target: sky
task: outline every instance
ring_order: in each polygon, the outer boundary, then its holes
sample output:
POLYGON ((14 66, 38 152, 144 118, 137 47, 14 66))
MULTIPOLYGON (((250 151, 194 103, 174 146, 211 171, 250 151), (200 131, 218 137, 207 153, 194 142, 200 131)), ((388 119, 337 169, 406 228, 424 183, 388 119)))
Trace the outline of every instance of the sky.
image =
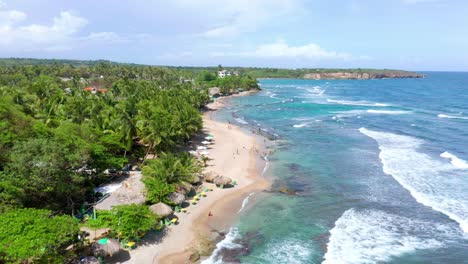
POLYGON ((330 68, 384 68, 416 70, 468 71, 468 0, 98 0, 0 0, 0 57, 56 58, 77 59, 98 59, 155 65, 192 66, 243 66, 297 68, 325 67, 330 68))

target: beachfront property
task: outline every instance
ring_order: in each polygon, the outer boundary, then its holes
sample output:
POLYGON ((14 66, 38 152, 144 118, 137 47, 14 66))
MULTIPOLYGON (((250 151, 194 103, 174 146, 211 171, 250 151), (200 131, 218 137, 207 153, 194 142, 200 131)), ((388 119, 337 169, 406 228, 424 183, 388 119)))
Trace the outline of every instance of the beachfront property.
POLYGON ((232 72, 234 71, 223 70, 219 70, 218 72, 218 76, 219 78, 223 78, 227 76, 237 76, 240 74, 236 71, 232 72))

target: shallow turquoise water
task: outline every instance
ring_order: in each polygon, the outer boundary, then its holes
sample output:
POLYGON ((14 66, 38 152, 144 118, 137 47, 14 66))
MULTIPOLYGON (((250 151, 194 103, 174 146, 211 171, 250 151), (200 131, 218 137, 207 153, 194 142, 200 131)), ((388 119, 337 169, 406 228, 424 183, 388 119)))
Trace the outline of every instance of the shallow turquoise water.
POLYGON ((261 80, 262 92, 248 97, 231 98, 232 106, 219 112, 216 118, 230 121, 251 129, 260 129, 278 140, 276 151, 270 158, 269 174, 276 183, 298 190, 298 195, 271 194, 242 212, 242 217, 215 254, 208 262, 281 263, 468 263, 468 128, 468 73, 428 73, 428 77, 423 79, 354 80, 329 81, 297 80, 261 80))

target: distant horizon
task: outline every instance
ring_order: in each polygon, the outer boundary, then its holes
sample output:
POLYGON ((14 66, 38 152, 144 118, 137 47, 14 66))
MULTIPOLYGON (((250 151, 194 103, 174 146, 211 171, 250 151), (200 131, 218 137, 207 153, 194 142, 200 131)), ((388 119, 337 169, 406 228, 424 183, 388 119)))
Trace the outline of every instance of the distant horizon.
POLYGON ((289 68, 285 67, 265 66, 258 66, 224 65, 220 64, 212 65, 176 65, 154 64, 149 64, 139 63, 124 61, 118 61, 106 59, 81 59, 59 58, 51 58, 39 57, 35 58, 31 57, 0 57, 0 60, 5 59, 21 59, 44 60, 59 60, 82 61, 107 61, 113 63, 128 64, 132 64, 142 66, 167 67, 182 67, 205 68, 215 68, 220 65, 227 68, 260 68, 283 69, 293 70, 304 69, 361 69, 384 70, 398 70, 412 72, 422 72, 420 73, 429 72, 444 72, 451 73, 449 72, 458 73, 468 73, 468 71, 461 71, 433 70, 423 70, 403 69, 376 67, 369 68, 369 67, 312 67, 289 68))

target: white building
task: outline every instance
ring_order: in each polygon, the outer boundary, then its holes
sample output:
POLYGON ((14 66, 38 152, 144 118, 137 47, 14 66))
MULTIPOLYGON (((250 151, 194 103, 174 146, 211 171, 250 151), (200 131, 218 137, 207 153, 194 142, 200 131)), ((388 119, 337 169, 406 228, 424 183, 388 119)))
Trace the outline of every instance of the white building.
POLYGON ((218 77, 220 78, 224 78, 226 75, 227 71, 225 70, 222 70, 218 71, 218 77))
POLYGON ((238 72, 234 72, 225 70, 220 70, 222 71, 218 71, 218 76, 219 78, 223 78, 227 76, 234 76, 232 75, 238 76, 239 74, 238 72))

